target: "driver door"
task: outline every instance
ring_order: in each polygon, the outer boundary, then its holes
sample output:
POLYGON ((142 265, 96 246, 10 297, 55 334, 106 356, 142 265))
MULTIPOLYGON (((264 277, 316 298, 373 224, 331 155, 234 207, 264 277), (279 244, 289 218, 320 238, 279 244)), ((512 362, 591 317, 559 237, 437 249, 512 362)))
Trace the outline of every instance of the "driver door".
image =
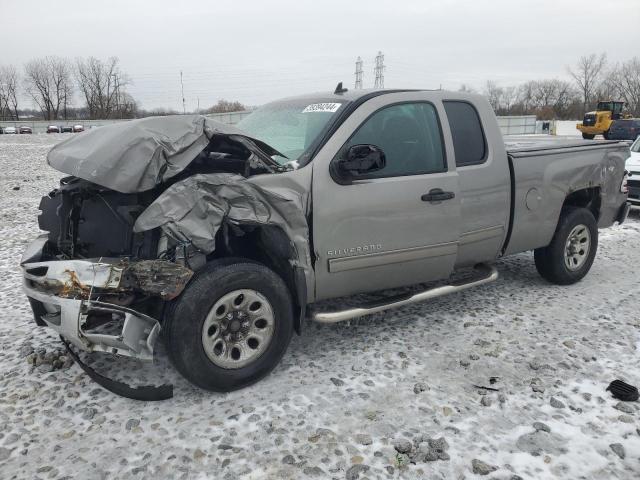
POLYGON ((460 198, 454 159, 447 160, 445 142, 439 118, 444 117, 440 100, 429 101, 429 92, 406 92, 380 95, 364 103, 341 126, 313 161, 313 235, 316 258, 316 300, 356 293, 408 285, 447 277, 452 271, 456 258, 460 228, 460 198), (375 145, 385 153, 386 164, 382 169, 347 179, 336 177, 336 163, 347 154, 349 147, 361 144, 375 145), (435 200, 437 189, 448 194, 446 199, 435 200))

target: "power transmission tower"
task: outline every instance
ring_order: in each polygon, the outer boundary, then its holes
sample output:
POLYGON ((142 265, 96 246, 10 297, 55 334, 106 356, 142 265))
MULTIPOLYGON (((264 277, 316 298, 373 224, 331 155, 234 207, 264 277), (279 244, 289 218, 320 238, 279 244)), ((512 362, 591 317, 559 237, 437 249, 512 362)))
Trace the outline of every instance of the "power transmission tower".
POLYGON ((384 56, 380 50, 375 58, 374 76, 375 74, 374 89, 380 89, 384 88, 384 72, 385 68, 384 63, 384 56))
POLYGON ((356 61, 355 80, 355 89, 362 89, 363 85, 363 62, 360 56, 359 55, 356 61))
POLYGON ((184 95, 183 75, 182 69, 180 72, 181 89, 182 95, 183 110, 183 114, 186 114, 186 107, 184 95))

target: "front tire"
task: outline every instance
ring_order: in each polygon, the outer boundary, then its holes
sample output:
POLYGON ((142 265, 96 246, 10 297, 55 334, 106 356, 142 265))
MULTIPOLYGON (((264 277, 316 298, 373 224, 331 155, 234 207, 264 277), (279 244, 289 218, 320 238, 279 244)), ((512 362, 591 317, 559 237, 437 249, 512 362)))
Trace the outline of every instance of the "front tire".
POLYGON ((590 139, 590 140, 595 138, 595 135, 592 134, 582 133, 582 138, 585 139, 590 139))
POLYGON ((293 329, 293 311, 290 293, 284 281, 274 272, 263 265, 243 259, 221 259, 210 263, 196 274, 182 294, 170 308, 163 328, 168 354, 178 371, 193 384, 206 390, 224 392, 240 389, 256 382, 266 376, 277 364, 285 353, 291 338, 293 329))
POLYGON ((598 242, 598 232, 596 220, 591 212, 587 208, 571 207, 565 207, 562 211, 557 227, 551 242, 547 247, 536 249, 534 253, 535 265, 541 276, 550 282, 561 285, 568 285, 580 281, 589 271, 595 258, 598 242))

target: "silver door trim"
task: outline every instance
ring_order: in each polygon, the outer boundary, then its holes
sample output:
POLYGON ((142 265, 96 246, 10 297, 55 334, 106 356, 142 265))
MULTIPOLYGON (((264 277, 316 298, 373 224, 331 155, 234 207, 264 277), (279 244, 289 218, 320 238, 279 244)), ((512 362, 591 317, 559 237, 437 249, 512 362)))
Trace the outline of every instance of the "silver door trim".
POLYGON ((330 259, 328 269, 330 273, 335 273, 345 271, 386 265, 396 263, 414 261, 423 259, 457 254, 458 242, 448 242, 439 244, 387 251, 375 253, 330 259))
POLYGON ((480 229, 462 233, 458 242, 460 246, 478 242, 490 239, 504 236, 504 227, 505 226, 501 225, 494 226, 480 229))

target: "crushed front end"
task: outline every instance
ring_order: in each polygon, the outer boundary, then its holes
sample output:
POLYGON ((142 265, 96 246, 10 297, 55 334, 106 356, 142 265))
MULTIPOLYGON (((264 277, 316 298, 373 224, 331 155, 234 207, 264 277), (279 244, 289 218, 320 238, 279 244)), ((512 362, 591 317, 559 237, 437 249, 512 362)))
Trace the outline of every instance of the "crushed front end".
POLYGON ((133 233, 133 223, 153 198, 153 194, 122 194, 70 176, 62 180, 59 188, 42 198, 40 205, 39 228, 47 232, 29 245, 22 258, 23 288, 29 299, 37 325, 50 327, 78 348, 92 352, 103 352, 148 360, 153 358, 153 347, 158 335, 165 301, 180 295, 193 273, 183 257, 176 260, 175 249, 168 258, 168 252, 158 251, 167 245, 159 231, 133 233))
MULTIPOLYGON (((258 193, 242 182, 253 175, 288 171, 291 167, 280 165, 270 156, 282 155, 260 141, 249 138, 233 127, 216 123, 204 117, 189 115, 146 118, 103 127, 54 145, 46 158, 49 165, 70 176, 62 179, 58 187, 40 201, 39 229, 46 233, 29 245, 22 258, 23 285, 38 325, 50 327, 79 349, 151 360, 167 302, 180 295, 194 273, 208 262, 219 239, 217 233, 225 216, 238 217, 235 229, 243 219, 252 224, 278 216, 259 204, 258 193), (244 218, 256 209, 260 213, 266 209, 265 218, 244 218), (236 182, 241 186, 225 188, 225 184, 236 182), (210 184, 215 193, 206 189, 210 184)), ((300 210, 299 203, 279 196, 275 198, 300 210)))

